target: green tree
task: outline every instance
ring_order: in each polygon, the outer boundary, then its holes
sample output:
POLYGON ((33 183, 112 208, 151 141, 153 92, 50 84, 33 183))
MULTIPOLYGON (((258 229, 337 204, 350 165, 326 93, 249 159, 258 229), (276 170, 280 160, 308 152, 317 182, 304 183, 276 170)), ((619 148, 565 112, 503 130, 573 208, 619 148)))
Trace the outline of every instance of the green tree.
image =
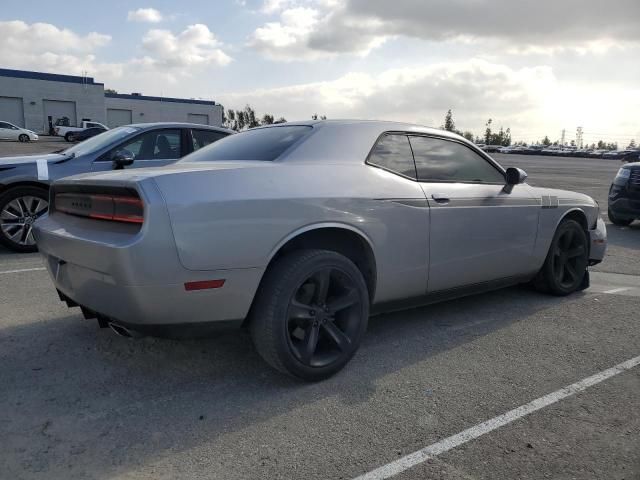
POLYGON ((266 114, 262 117, 261 121, 261 125, 268 125, 273 124, 275 120, 273 115, 266 114))
POLYGON ((490 145, 492 144, 493 136, 491 128, 492 120, 493 119, 489 118, 486 124, 485 137, 485 144, 490 145))
POLYGON ((628 149, 633 149, 637 148, 637 145, 635 139, 632 139, 629 144, 628 147, 628 149))
POLYGON ((453 132, 457 132, 454 120, 453 121, 452 111, 450 108, 446 113, 444 125, 441 128, 447 131, 453 132))
POLYGON ((472 132, 470 131, 464 131, 462 135, 464 138, 472 142, 474 141, 474 136, 472 132))
POLYGON ((542 145, 547 146, 547 147, 551 145, 552 142, 551 141, 548 136, 545 136, 543 140, 542 141, 542 145))

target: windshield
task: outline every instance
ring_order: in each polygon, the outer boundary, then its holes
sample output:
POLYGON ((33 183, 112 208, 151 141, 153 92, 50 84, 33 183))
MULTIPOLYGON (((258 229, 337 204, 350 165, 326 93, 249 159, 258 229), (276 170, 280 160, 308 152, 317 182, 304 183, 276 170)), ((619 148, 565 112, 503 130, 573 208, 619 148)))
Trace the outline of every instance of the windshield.
POLYGON ((231 135, 187 156, 183 161, 191 162, 237 160, 248 160, 273 161, 283 154, 286 150, 312 130, 311 126, 276 126, 272 127, 249 130, 235 135, 231 135))
POLYGON ((69 155, 79 156, 93 153, 119 140, 123 139, 131 134, 140 130, 139 128, 127 126, 129 127, 120 127, 109 130, 75 145, 61 152, 62 154, 69 155))

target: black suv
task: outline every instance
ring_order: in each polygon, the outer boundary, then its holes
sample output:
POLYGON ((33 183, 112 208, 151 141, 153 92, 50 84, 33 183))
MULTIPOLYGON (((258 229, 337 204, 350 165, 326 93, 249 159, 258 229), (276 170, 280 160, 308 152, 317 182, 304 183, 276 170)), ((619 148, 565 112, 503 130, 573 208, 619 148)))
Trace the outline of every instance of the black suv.
POLYGON ((633 163, 629 163, 620 168, 609 190, 608 205, 608 214, 609 218, 613 224, 625 226, 628 225, 636 219, 640 219, 640 161, 633 163))

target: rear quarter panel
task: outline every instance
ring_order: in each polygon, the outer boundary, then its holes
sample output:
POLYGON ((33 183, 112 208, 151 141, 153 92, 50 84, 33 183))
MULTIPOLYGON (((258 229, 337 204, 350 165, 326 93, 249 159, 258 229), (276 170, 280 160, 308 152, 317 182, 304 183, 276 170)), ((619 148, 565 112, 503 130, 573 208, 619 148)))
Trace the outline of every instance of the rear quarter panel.
POLYGON ((282 244, 300 232, 327 226, 340 226, 360 233, 373 247, 377 269, 377 289, 376 300, 380 301, 422 294, 426 291, 428 256, 428 211, 423 193, 418 184, 385 171, 362 164, 309 164, 254 162, 249 167, 187 172, 177 175, 157 176, 155 180, 167 204, 180 260, 188 270, 214 270, 236 268, 265 268, 282 244), (422 206, 411 206, 411 202, 398 202, 402 199, 413 199, 424 202, 422 206))

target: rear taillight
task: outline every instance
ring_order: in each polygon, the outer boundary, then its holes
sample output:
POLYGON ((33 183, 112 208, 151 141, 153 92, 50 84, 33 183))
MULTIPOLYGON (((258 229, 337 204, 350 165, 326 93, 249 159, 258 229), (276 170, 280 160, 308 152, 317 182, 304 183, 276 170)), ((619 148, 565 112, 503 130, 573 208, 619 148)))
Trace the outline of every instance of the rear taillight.
POLYGON ((138 224, 142 224, 144 220, 144 207, 141 199, 133 196, 80 193, 56 193, 54 207, 56 211, 72 215, 96 219, 138 224))

